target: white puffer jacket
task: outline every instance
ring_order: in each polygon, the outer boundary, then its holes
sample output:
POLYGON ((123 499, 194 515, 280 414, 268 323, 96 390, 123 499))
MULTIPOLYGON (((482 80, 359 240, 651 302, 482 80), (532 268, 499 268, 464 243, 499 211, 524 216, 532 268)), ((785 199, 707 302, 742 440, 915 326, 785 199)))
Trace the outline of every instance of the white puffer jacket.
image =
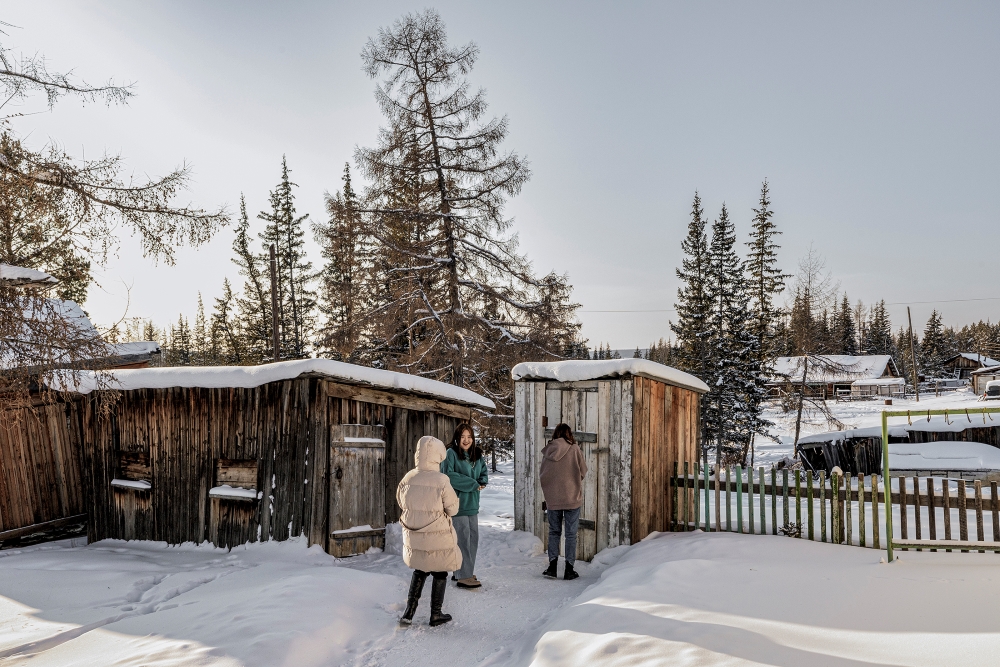
POLYGON ((451 518, 459 511, 459 501, 447 475, 440 472, 440 463, 446 459, 446 448, 440 440, 431 436, 424 436, 418 442, 415 455, 416 468, 407 473, 401 481, 397 490, 397 501, 402 511, 400 522, 402 526, 404 542, 403 557, 407 567, 428 572, 459 570, 462 564, 462 557, 451 518))

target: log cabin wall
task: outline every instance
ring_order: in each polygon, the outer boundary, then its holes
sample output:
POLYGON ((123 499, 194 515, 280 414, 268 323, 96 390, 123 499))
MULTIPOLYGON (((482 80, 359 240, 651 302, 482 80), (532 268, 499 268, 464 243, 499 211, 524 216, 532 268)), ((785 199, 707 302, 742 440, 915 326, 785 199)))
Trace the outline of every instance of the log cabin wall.
POLYGON ((303 377, 250 388, 190 388, 140 389, 123 392, 110 417, 99 417, 92 397, 84 402, 83 421, 88 438, 83 464, 89 514, 88 535, 91 541, 108 538, 161 540, 174 544, 214 539, 230 547, 236 539, 284 540, 304 533, 311 544, 328 545, 329 478, 328 473, 331 427, 342 424, 381 425, 386 435, 385 470, 385 521, 398 521, 395 491, 402 476, 412 468, 416 441, 428 433, 448 442, 458 422, 471 419, 471 408, 429 399, 341 384, 316 377, 303 377), (209 498, 209 490, 219 485, 219 461, 256 463, 259 502, 209 498), (149 495, 149 521, 125 530, 123 508, 133 506, 113 494, 149 495), (146 492, 110 485, 113 479, 150 482, 151 488, 146 492), (149 457, 148 480, 135 480, 143 472, 131 462, 149 457))
POLYGON ((71 401, 38 405, 33 409, 24 408, 7 412, 0 421, 0 534, 27 527, 82 515, 84 511, 84 496, 81 484, 79 455, 81 439, 79 403, 71 401))
MULTIPOLYGON (((700 429, 700 395, 696 392, 642 377, 634 377, 633 409, 632 482, 632 514, 631 539, 635 543, 655 531, 667 531, 671 529, 672 499, 668 484, 675 462, 682 474, 684 463, 695 464, 698 460, 698 445, 700 429)), ((693 504, 688 510, 693 513, 693 504)))

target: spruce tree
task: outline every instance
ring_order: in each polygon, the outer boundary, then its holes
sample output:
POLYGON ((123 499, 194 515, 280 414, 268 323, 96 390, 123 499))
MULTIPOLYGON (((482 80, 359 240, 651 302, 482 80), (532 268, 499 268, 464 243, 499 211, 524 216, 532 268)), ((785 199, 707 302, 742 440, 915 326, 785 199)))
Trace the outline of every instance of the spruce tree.
POLYGON ((266 249, 271 243, 276 246, 281 354, 282 358, 301 358, 307 356, 315 323, 316 297, 310 286, 312 279, 312 263, 306 259, 303 224, 309 215, 297 216, 292 188, 297 185, 290 181, 287 160, 283 155, 281 180, 269 197, 271 209, 258 214, 258 218, 268 223, 260 236, 266 249))
POLYGON ((374 303, 372 298, 378 290, 373 257, 372 240, 364 227, 358 199, 352 185, 349 165, 345 164, 342 180, 342 189, 332 196, 327 195, 326 204, 329 218, 327 222, 314 225, 314 233, 325 261, 319 276, 319 309, 325 318, 318 332, 318 347, 325 356, 344 361, 362 361, 367 355, 361 349, 364 345, 364 336, 374 303))
POLYGON ((233 312, 236 302, 229 279, 224 279, 222 296, 215 299, 215 307, 211 319, 211 329, 213 333, 213 348, 217 350, 218 363, 225 365, 243 365, 246 361, 245 336, 233 312))
POLYGON ((921 343, 921 362, 923 372, 930 377, 941 377, 944 371, 943 363, 951 354, 946 334, 942 323, 940 314, 934 309, 925 327, 921 343))
POLYGON ((240 213, 233 245, 234 257, 232 261, 239 267, 239 274, 244 277, 244 284, 239 296, 235 297, 235 308, 238 320, 241 324, 240 349, 244 364, 258 363, 273 356, 272 344, 270 282, 266 257, 254 251, 251 246, 250 226, 244 198, 241 194, 240 213))
POLYGON ((704 442, 716 444, 716 464, 722 463, 726 459, 744 461, 754 434, 763 429, 759 421, 759 406, 763 399, 763 388, 760 384, 760 358, 757 339, 751 328, 750 298, 743 275, 743 264, 735 251, 736 233, 724 204, 719 216, 714 222, 708 260, 709 268, 706 284, 710 307, 707 336, 710 347, 709 376, 705 379, 711 390, 704 398, 703 422, 704 442))
POLYGON ((897 357, 903 354, 909 354, 909 348, 908 344, 903 348, 898 347, 893 338, 891 322, 886 309, 884 300, 882 300, 872 308, 871 317, 867 325, 863 350, 864 354, 879 355, 891 355, 897 357))
POLYGON ((705 219, 700 197, 696 190, 694 197, 687 234, 681 245, 684 254, 681 267, 675 271, 681 283, 675 304, 677 321, 670 324, 676 338, 678 367, 707 381, 710 374, 709 318, 711 311, 711 299, 708 293, 709 253, 705 219))
POLYGON ((783 292, 786 278, 791 277, 778 269, 776 237, 781 234, 772 219, 774 215, 769 197, 769 186, 766 180, 762 184, 758 207, 753 209, 755 214, 749 240, 746 244, 749 248, 745 268, 751 310, 750 327, 757 341, 762 371, 767 374, 773 366, 773 358, 777 356, 775 348, 775 330, 782 311, 775 303, 775 298, 783 292))
POLYGON ((834 353, 853 356, 858 354, 858 349, 854 314, 847 295, 845 292, 835 315, 833 330, 834 353))
POLYGON ((208 326, 206 321, 202 297, 199 290, 198 295, 195 321, 191 331, 191 339, 192 365, 210 365, 208 326))

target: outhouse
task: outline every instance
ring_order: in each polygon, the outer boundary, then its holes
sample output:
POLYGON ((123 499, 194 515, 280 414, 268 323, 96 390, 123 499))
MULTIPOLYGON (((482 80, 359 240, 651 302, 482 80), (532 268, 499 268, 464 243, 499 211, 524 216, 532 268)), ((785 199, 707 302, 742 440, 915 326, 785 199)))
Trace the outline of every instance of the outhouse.
POLYGON ((699 460, 700 398, 709 388, 696 376, 644 359, 621 359, 520 363, 511 370, 515 385, 515 529, 533 533, 546 543, 547 531, 539 473, 542 449, 551 438, 555 425, 567 422, 582 449, 587 464, 576 559, 589 560, 605 547, 635 543, 654 531, 668 530, 672 510, 669 480, 675 462, 695 464, 699 460))
POLYGON ((300 536, 339 557, 363 552, 373 546, 384 546, 385 524, 399 519, 394 495, 399 481, 413 465, 416 442, 425 434, 449 441, 458 423, 471 421, 474 410, 491 411, 494 403, 468 390, 425 378, 322 359, 306 359, 249 367, 186 367, 115 371, 116 400, 102 411, 99 389, 81 385, 82 472, 89 540, 108 538, 158 540, 173 544, 208 541, 223 546, 300 536))

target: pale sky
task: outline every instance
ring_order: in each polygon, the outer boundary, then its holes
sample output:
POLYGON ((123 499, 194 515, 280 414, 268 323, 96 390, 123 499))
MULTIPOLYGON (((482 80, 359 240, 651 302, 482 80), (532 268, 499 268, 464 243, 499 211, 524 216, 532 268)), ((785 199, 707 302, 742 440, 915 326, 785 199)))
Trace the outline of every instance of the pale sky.
MULTIPOLYGON (((670 312, 601 313, 608 310, 662 310, 672 308, 677 288, 675 274, 693 193, 698 188, 710 216, 725 202, 744 242, 762 179, 768 178, 781 239, 780 263, 789 273, 813 243, 853 301, 901 303, 1000 297, 992 268, 1000 237, 995 200, 1000 172, 1000 39, 1000 5, 993 3, 829 3, 757 2, 643 3, 437 2, 453 43, 478 42, 482 53, 470 81, 486 89, 493 114, 509 116, 511 131, 505 147, 528 157, 534 177, 507 209, 537 272, 568 272, 589 342, 627 349, 669 335, 670 312)), ((210 208, 225 203, 235 214, 242 191, 253 215, 264 208, 286 153, 298 187, 298 211, 322 219, 324 192, 336 190, 355 146, 373 146, 382 118, 373 100, 374 82, 363 75, 359 53, 368 37, 406 12, 423 9, 428 3, 35 1, 4 6, 0 20, 13 24, 3 42, 16 52, 45 54, 52 70, 70 70, 94 84, 109 78, 136 82, 136 97, 128 107, 108 108, 65 99, 55 109, 16 120, 13 127, 37 146, 54 140, 74 156, 119 152, 137 173, 162 174, 185 160, 195 168, 193 188, 182 199, 210 208)), ((181 250, 176 267, 156 266, 127 238, 85 304, 96 323, 109 324, 125 314, 152 318, 160 325, 193 315, 199 290, 210 307, 226 275, 239 285, 230 252, 233 231, 225 229, 206 247, 181 250)), ((913 304, 914 326, 921 330, 933 307, 942 311, 947 324, 1000 318, 1000 300, 913 304)), ((904 304, 889 306, 895 328, 906 321, 904 304)))

